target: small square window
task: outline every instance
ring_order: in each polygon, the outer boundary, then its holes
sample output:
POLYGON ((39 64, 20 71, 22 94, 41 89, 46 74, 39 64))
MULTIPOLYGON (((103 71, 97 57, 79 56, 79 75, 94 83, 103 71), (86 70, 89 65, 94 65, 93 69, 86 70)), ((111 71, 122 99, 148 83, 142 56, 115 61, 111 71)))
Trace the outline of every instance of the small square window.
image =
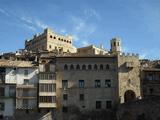
POLYGON ((0 110, 3 111, 5 110, 5 104, 4 103, 0 103, 0 110))
POLYGON ((62 87, 63 89, 67 89, 68 87, 68 80, 62 80, 62 87))
POLYGON ((63 100, 68 100, 68 94, 63 94, 63 100))
POLYGON ((79 99, 80 101, 84 101, 84 94, 79 94, 79 99))
POLYGON ((101 101, 96 101, 96 109, 101 109, 101 101))
POLYGON ((28 70, 24 70, 24 75, 27 76, 28 76, 28 70))
POLYGON ((107 109, 111 109, 112 107, 112 101, 106 101, 106 107, 107 109))
POLYGON ((85 84, 84 80, 79 80, 79 88, 84 88, 85 84))
POLYGON ((24 79, 24 85, 28 85, 29 83, 29 79, 24 79))
POLYGON ((4 98, 5 94, 5 88, 4 87, 0 87, 0 96, 2 97, 3 96, 4 98))
POLYGON ((68 107, 64 106, 62 108, 62 112, 67 113, 68 111, 68 107))
POLYGON ((99 80, 95 80, 95 86, 96 88, 100 88, 101 86, 101 81, 99 80))
POLYGON ((111 81, 112 80, 109 79, 105 80, 105 87, 111 87, 111 81))

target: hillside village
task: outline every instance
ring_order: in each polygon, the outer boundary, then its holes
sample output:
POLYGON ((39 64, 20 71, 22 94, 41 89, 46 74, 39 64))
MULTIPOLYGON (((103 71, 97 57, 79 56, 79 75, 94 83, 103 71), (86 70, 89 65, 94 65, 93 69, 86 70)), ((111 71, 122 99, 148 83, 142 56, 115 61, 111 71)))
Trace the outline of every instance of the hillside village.
POLYGON ((43 32, 43 33, 34 35, 32 39, 27 39, 24 41, 25 45, 24 49, 21 49, 16 52, 4 53, 0 56, 0 119, 9 120, 26 120, 30 119, 37 120, 108 120, 159 120, 160 118, 159 112, 160 100, 160 60, 151 61, 146 59, 139 59, 139 55, 134 53, 123 53, 121 45, 123 41, 119 38, 111 38, 110 43, 110 47, 108 50, 102 46, 91 45, 79 48, 73 47, 73 40, 72 36, 66 36, 58 34, 47 27, 43 32))

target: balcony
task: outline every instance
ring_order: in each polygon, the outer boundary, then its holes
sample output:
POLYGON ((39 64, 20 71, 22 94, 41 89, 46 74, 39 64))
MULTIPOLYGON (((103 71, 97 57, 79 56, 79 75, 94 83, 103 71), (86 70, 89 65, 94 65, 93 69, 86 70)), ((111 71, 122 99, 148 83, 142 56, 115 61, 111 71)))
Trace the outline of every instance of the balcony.
POLYGON ((39 92, 39 96, 56 96, 56 92, 39 92))
POLYGON ((32 89, 30 88, 35 89, 38 87, 36 87, 32 84, 19 84, 21 85, 17 85, 16 89, 32 89))
POLYGON ((25 99, 21 99, 20 97, 20 99, 16 99, 16 109, 36 109, 37 107, 37 101, 36 97, 33 99, 27 99, 29 98, 25 99))
POLYGON ((40 73, 39 74, 39 80, 56 80, 56 75, 52 73, 42 72, 40 73))
POLYGON ((56 108, 57 106, 57 104, 55 103, 39 103, 39 108, 56 108))

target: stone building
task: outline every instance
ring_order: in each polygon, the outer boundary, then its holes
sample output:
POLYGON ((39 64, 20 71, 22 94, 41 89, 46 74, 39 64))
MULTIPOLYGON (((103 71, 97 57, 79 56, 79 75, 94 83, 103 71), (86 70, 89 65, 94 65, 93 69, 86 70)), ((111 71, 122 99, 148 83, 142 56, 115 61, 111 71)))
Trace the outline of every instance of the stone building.
MULTIPOLYGON (((111 50, 103 53, 103 55, 101 52, 97 53, 95 51, 95 47, 90 47, 78 48, 77 53, 71 54, 60 55, 49 57, 41 57, 40 62, 45 64, 46 68, 52 68, 46 65, 53 65, 54 67, 53 71, 48 73, 54 73, 54 79, 52 83, 55 83, 56 88, 55 92, 56 104, 54 99, 52 102, 57 114, 56 114, 58 119, 70 119, 70 115, 68 114, 73 107, 77 107, 80 111, 105 110, 110 110, 117 107, 118 104, 135 100, 141 98, 140 85, 140 67, 138 55, 132 54, 122 54, 120 50, 121 46, 120 45, 120 39, 114 38, 111 42, 111 50), (51 64, 47 63, 51 62, 51 64)), ((46 106, 47 108, 47 103, 46 106)))
POLYGON ((38 51, 52 51, 65 52, 69 52, 73 53, 76 52, 76 48, 72 45, 72 37, 70 36, 64 36, 57 34, 50 29, 48 27, 47 30, 46 28, 42 34, 38 34, 34 35, 33 39, 29 40, 26 40, 25 43, 25 48, 26 50, 35 52, 38 51))
MULTIPOLYGON (((25 48, 29 51, 33 51, 28 54, 25 50, 25 56, 29 55, 36 59, 31 62, 34 63, 39 63, 38 70, 35 66, 25 67, 16 67, 15 71, 16 72, 15 79, 8 83, 12 82, 15 86, 16 94, 15 99, 15 108, 21 110, 18 112, 22 112, 22 110, 27 110, 28 116, 29 118, 30 114, 30 109, 37 109, 36 112, 40 113, 45 111, 47 112, 51 111, 55 119, 62 120, 66 120, 71 119, 70 111, 75 108, 82 112, 91 111, 99 111, 103 110, 110 111, 116 108, 119 104, 127 102, 136 100, 141 98, 140 85, 140 67, 139 58, 137 54, 126 54, 122 53, 121 48, 121 41, 119 38, 115 38, 111 39, 110 43, 111 49, 109 50, 104 49, 102 45, 99 47, 92 45, 76 49, 72 44, 72 38, 68 36, 61 36, 55 33, 49 29, 45 29, 43 33, 34 37, 32 40, 25 41, 25 48), (24 76, 28 73, 28 77, 24 76)), ((13 63, 18 63, 24 65, 22 61, 14 61, 13 63)), ((27 61, 25 65, 28 65, 27 61)), ((14 69, 15 67, 10 67, 14 69)))
POLYGON ((141 62, 141 75, 142 89, 141 87, 142 91, 142 96, 145 97, 160 96, 160 88, 159 90, 160 86, 160 62, 158 61, 154 61, 144 60, 142 61, 141 62))

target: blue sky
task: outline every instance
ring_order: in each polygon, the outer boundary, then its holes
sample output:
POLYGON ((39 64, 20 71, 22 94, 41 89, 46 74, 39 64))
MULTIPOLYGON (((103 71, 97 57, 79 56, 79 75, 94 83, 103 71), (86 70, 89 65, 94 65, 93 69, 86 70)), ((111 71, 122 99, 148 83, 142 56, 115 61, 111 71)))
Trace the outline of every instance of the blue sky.
POLYGON ((110 39, 114 37, 120 37, 122 41, 123 52, 128 52, 139 53, 141 58, 158 59, 160 58, 160 0, 0 0, 0 52, 16 51, 17 49, 24 48, 24 40, 32 38, 35 33, 42 33, 44 28, 48 27, 52 28, 56 32, 64 35, 68 34, 74 36, 74 45, 77 47, 85 46, 91 44, 98 46, 102 43, 106 49, 110 50, 110 39))

